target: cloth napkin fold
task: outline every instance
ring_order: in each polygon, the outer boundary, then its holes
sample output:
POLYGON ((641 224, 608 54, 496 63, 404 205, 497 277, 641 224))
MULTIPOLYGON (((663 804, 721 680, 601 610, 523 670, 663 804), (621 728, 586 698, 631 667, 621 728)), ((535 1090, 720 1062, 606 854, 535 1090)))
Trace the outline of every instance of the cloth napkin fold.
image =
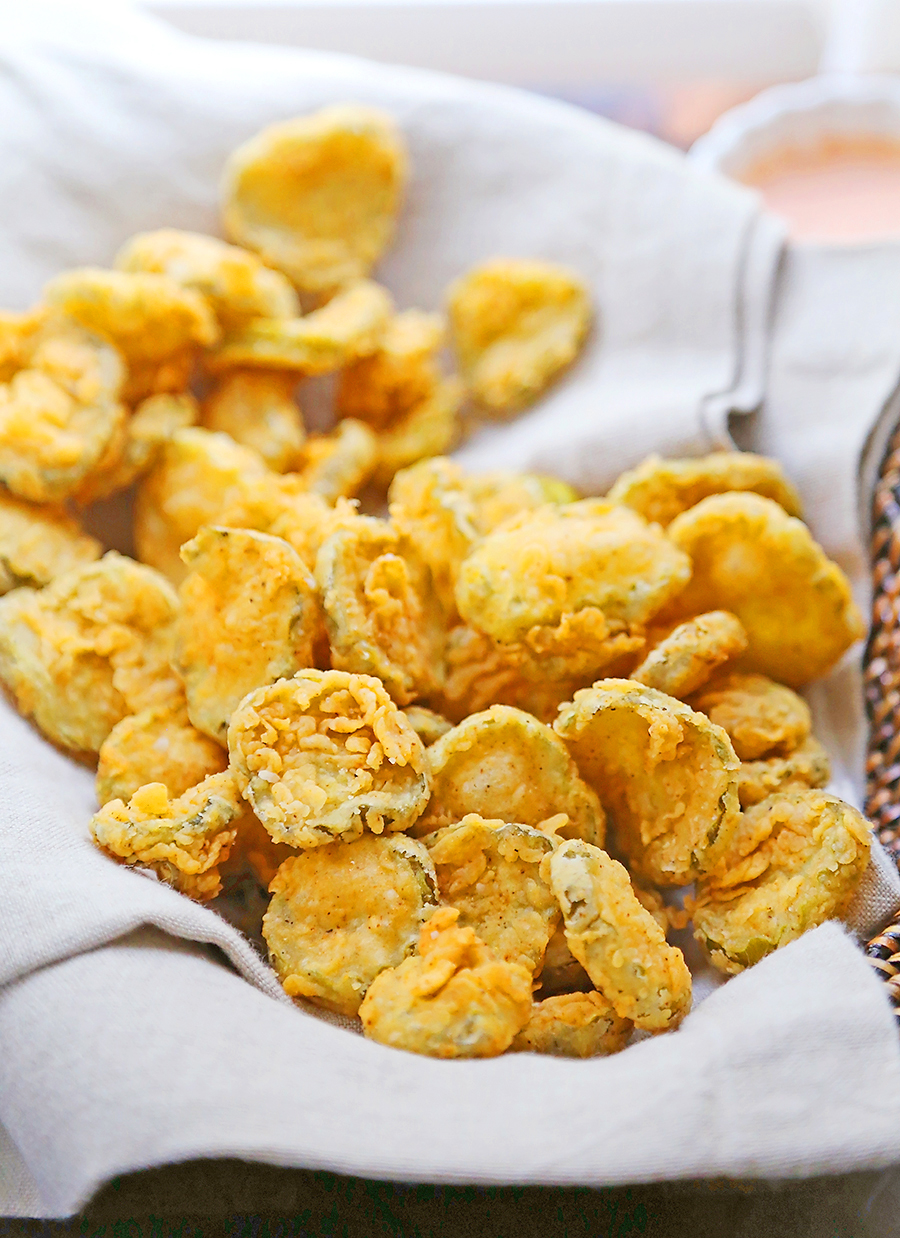
MULTIPOLYGON (((674 1035, 636 1044, 617 1057, 582 1064, 517 1055, 490 1062, 443 1063, 386 1050, 291 1005, 251 947, 221 917, 100 856, 88 841, 92 775, 48 746, 6 706, 1 706, 0 734, 0 1118, 11 1143, 0 1142, 0 1213, 63 1216, 80 1206, 111 1174, 192 1156, 234 1156, 376 1176, 441 1181, 608 1183, 689 1175, 790 1174, 883 1164, 900 1156, 900 1053, 891 1010, 857 947, 837 925, 826 925, 709 995, 674 1035)), ((33 4, 0 23, 0 186, 4 202, 0 304, 19 308, 36 299, 43 281, 65 266, 107 262, 134 231, 165 226, 217 231, 217 180, 224 158, 236 144, 270 121, 348 98, 378 104, 394 112, 410 140, 414 177, 396 245, 378 272, 403 306, 437 307, 446 283, 472 263, 499 251, 571 263, 590 281, 601 318, 583 358, 540 406, 506 427, 482 432, 459 455, 470 467, 542 467, 596 494, 650 450, 695 454, 727 441, 727 414, 752 408, 761 397, 781 232, 749 192, 694 170, 678 153, 583 113, 513 91, 332 56, 193 40, 139 17, 33 4)), ((829 427, 811 415, 833 483, 820 492, 798 471, 816 532, 825 530, 862 581, 862 560, 852 503, 859 446, 900 371, 900 359, 887 348, 873 363, 879 380, 828 405, 829 427), (830 533, 832 489, 841 494, 840 536, 830 533), (853 456, 839 429, 854 423, 853 456)), ((839 777, 858 800, 861 717, 846 692, 859 687, 850 664, 817 691, 816 725, 832 727, 839 777)), ((794 464, 793 419, 812 410, 818 391, 773 368, 773 400, 744 430, 794 464)), ((877 853, 854 911, 855 928, 867 934, 900 903, 900 882, 891 864, 877 853)), ((795 277, 790 264, 779 288, 775 357, 789 326, 795 277)), ((831 347, 820 363, 838 381, 845 356, 831 347)), ((695 957, 698 997, 714 988, 695 957)), ((800 358, 808 325, 792 337, 800 358)))

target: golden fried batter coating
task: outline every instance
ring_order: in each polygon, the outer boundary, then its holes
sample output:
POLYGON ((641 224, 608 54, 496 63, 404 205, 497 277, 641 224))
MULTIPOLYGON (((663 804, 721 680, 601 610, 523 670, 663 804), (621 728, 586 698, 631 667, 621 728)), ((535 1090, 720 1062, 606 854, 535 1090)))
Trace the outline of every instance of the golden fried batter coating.
POLYGON ((398 529, 412 540, 429 566, 442 604, 449 616, 456 616, 455 589, 459 566, 482 536, 490 532, 510 516, 543 507, 549 503, 569 503, 577 497, 571 487, 555 479, 502 471, 470 476, 451 460, 441 457, 422 461, 398 473, 391 484, 389 495, 391 519, 398 529))
POLYGON ((631 1021, 619 1017, 611 1004, 597 991, 563 994, 546 998, 534 1004, 530 1020, 514 1039, 510 1047, 510 1052, 531 1052, 565 1057, 586 1058, 615 1053, 624 1048, 633 1028, 631 1021))
POLYGON ((327 291, 367 274, 391 241, 408 173, 408 161, 404 142, 391 116, 377 109, 356 104, 342 104, 269 126, 234 151, 226 164, 223 185, 223 217, 226 235, 260 254, 267 264, 286 273, 299 289, 312 292, 327 291))
POLYGON ((153 570, 110 551, 100 561, 62 573, 41 591, 20 588, 0 598, 0 678, 14 697, 21 712, 30 717, 51 740, 75 752, 97 752, 113 726, 125 716, 167 699, 177 689, 169 666, 178 602, 169 584, 153 570))
POLYGON ((168 276, 183 287, 193 289, 207 299, 223 328, 230 329, 256 317, 289 317, 299 313, 299 302, 293 287, 283 274, 264 265, 257 255, 208 235, 173 229, 162 230, 134 235, 119 251, 114 262, 116 269, 127 272, 149 272, 168 276))
POLYGON ((705 684, 717 667, 744 651, 747 646, 747 636, 739 620, 727 611, 713 611, 695 617, 676 627, 655 646, 640 665, 631 673, 630 678, 670 695, 683 699, 705 684))
POLYGON ((584 500, 560 506, 552 504, 511 518, 482 540, 461 564, 456 587, 456 604, 464 620, 499 641, 517 641, 535 625, 557 626, 564 616, 588 607, 598 608, 608 620, 623 624, 644 623, 682 591, 690 576, 690 560, 654 526, 649 526, 635 512, 597 500, 584 500))
POLYGON ((217 342, 220 328, 206 299, 191 288, 184 287, 167 275, 143 272, 135 273, 84 267, 65 272, 55 277, 44 288, 45 302, 60 308, 85 327, 108 339, 129 363, 161 363, 195 346, 209 347, 217 342))
POLYGON ((22 585, 39 588, 63 572, 96 560, 103 551, 99 542, 83 532, 77 521, 60 508, 31 504, 17 499, 0 490, 0 595, 22 585))
POLYGON ((556 847, 554 839, 539 830, 501 820, 487 820, 473 812, 457 823, 428 836, 425 841, 437 874, 438 889, 443 900, 458 909, 460 927, 470 927, 498 958, 526 967, 531 973, 539 973, 547 944, 559 920, 559 910, 554 895, 541 873, 541 863, 556 847))
POLYGON ((616 841, 635 873, 660 886, 684 886, 709 870, 729 848, 739 820, 736 776, 739 764, 726 733, 701 714, 673 698, 629 680, 608 679, 575 694, 574 702, 563 706, 553 728, 566 741, 583 777, 596 790, 614 825, 616 841))
POLYGON ((666 526, 680 514, 711 495, 734 491, 752 491, 779 503, 789 515, 800 517, 802 512, 799 496, 777 461, 750 453, 721 451, 695 458, 665 459, 653 454, 635 468, 620 475, 607 496, 610 501, 631 507, 649 521, 666 526))
POLYGON ((643 647, 643 638, 626 632, 611 634, 600 611, 588 609, 566 617, 558 628, 533 628, 522 642, 500 644, 484 634, 462 624, 450 630, 445 651, 446 676, 443 688, 435 704, 455 723, 494 704, 510 705, 529 712, 542 721, 552 723, 561 704, 602 675, 618 672, 624 661, 630 664, 632 652, 643 647))
POLYGON ((428 747, 432 745, 452 728, 452 723, 440 714, 423 706, 412 705, 402 709, 407 718, 424 745, 428 747))
POLYGON ((475 506, 464 487, 465 474, 455 463, 442 457, 421 462, 398 473, 390 484, 389 509, 392 522, 416 547, 431 571, 435 587, 442 605, 449 616, 456 614, 455 587, 459 566, 478 540, 475 506))
POLYGON ((792 690, 761 675, 733 671, 720 674, 702 688, 689 702, 692 708, 703 713, 728 733, 738 758, 745 762, 768 756, 790 754, 810 736, 812 720, 808 705, 792 690))
POLYGON ((180 587, 181 611, 178 621, 174 665, 183 680, 191 722, 199 730, 225 746, 230 717, 247 692, 312 666, 322 621, 315 583, 296 551, 284 540, 250 530, 205 525, 194 539, 182 547, 182 556, 190 571, 180 587))
POLYGON ((283 538, 293 546, 311 572, 314 568, 319 547, 331 533, 354 523, 358 517, 355 506, 339 498, 332 508, 321 495, 307 491, 303 478, 293 475, 268 475, 241 479, 236 497, 224 507, 219 517, 219 523, 231 527, 249 528, 283 538))
POLYGON ((365 1035, 386 1045, 439 1058, 493 1057, 505 1051, 531 1015, 531 973, 524 967, 498 960, 470 928, 455 928, 456 908, 439 908, 421 930, 418 955, 404 960, 397 968, 386 969, 373 981, 359 1011, 365 1035))
POLYGON ((73 494, 91 471, 101 464, 121 433, 126 414, 120 399, 124 368, 115 348, 64 315, 55 314, 34 320, 31 331, 19 333, 17 349, 7 359, 6 378, 0 385, 0 480, 17 496, 36 502, 58 502, 73 494))
POLYGON ((341 374, 335 398, 335 410, 338 417, 352 417, 365 422, 378 432, 394 426, 431 397, 441 381, 441 373, 437 363, 437 355, 444 341, 445 325, 442 315, 411 309, 395 315, 387 325, 377 351, 352 363, 341 374))
POLYGON ((827 753, 819 741, 811 736, 787 756, 776 756, 742 763, 738 772, 738 792, 741 806, 744 810, 778 792, 799 791, 808 788, 821 788, 827 784, 831 776, 830 763, 827 753))
POLYGON ((300 409, 294 397, 297 376, 280 371, 234 369, 223 373, 203 402, 202 425, 209 430, 228 434, 236 441, 256 450, 273 471, 281 473, 294 469, 299 461, 306 435, 300 409))
POLYGON ((228 771, 211 775, 179 797, 171 798, 164 784, 152 783, 137 790, 126 805, 120 798, 107 802, 91 820, 90 828, 97 845, 108 854, 130 866, 153 868, 163 881, 198 901, 213 899, 222 888, 218 868, 227 858, 235 836, 234 821, 244 809, 231 775, 228 771))
POLYGON ((426 810, 413 829, 417 836, 458 821, 470 813, 523 823, 534 828, 556 814, 565 813, 569 822, 558 831, 560 837, 577 837, 602 847, 605 833, 605 815, 596 794, 582 779, 565 745, 551 729, 523 710, 497 704, 483 712, 472 714, 437 741, 429 750, 428 759, 432 774, 432 797, 426 810))
POLYGON ((227 765, 227 758, 218 744, 196 730, 189 719, 184 698, 178 693, 172 700, 124 718, 114 726, 100 747, 96 780, 97 797, 101 805, 115 798, 127 802, 141 787, 151 783, 163 783, 171 798, 177 798, 212 774, 223 772, 227 765))
POLYGON ((302 317, 255 319, 225 337, 220 347, 207 360, 212 371, 238 366, 285 370, 296 375, 321 375, 336 372, 357 359, 373 354, 379 346, 392 312, 392 300, 387 290, 372 281, 360 280, 339 292, 327 304, 302 317))
POLYGON ((150 395, 140 403, 131 417, 125 423, 108 460, 102 461, 80 484, 73 497, 78 504, 85 505, 97 501, 131 485, 153 467, 166 444, 177 431, 193 426, 199 419, 200 411, 196 400, 191 394, 167 394, 150 395))
POLYGON ((351 842, 367 828, 377 834, 408 829, 425 809, 431 788, 424 747, 404 714, 395 705, 378 679, 335 670, 325 671, 307 670, 288 680, 282 680, 248 694, 232 717, 228 738, 231 765, 242 792, 272 837, 298 847, 315 847, 340 839, 351 842))
POLYGON ((335 503, 340 497, 355 497, 371 477, 378 462, 378 445, 375 433, 363 423, 346 418, 331 434, 313 435, 307 439, 297 465, 299 479, 310 492, 319 495, 329 503, 335 503))
POLYGON ((746 811, 741 830, 732 851, 713 873, 699 884, 691 909, 697 937, 718 969, 733 974, 757 962, 760 958, 827 920, 841 915, 853 896, 870 856, 870 834, 868 824, 857 810, 832 795, 814 790, 777 794, 746 811))
POLYGON ((576 273, 555 264, 523 259, 496 259, 469 270, 448 289, 448 304, 453 340, 462 371, 479 403, 494 416, 509 415, 534 402, 556 376, 575 359, 591 325, 590 293, 576 273))
POLYGON ((286 859, 270 886, 273 897, 263 921, 263 935, 268 945, 270 961, 290 997, 304 997, 326 1008, 350 1016, 355 1016, 370 985, 385 968, 396 967, 414 951, 421 928, 437 903, 435 871, 425 846, 403 836, 366 836, 351 842, 338 842, 286 859))
POLYGON ((434 597, 429 574, 412 545, 405 541, 388 522, 371 517, 359 517, 350 525, 326 538, 318 553, 315 576, 321 595, 334 668, 379 677, 399 706, 433 694, 438 688, 444 633, 439 607, 434 597))
POLYGON ((139 557, 163 573, 175 584, 180 584, 188 570, 180 556, 180 547, 195 536, 201 526, 216 520, 224 509, 241 498, 243 484, 254 479, 271 477, 258 453, 235 442, 228 436, 193 427, 176 432, 164 446, 157 463, 140 485, 136 499, 134 534, 139 557))
POLYGON ((378 434, 378 464, 373 475, 375 483, 387 488, 397 472, 425 459, 441 455, 455 446, 460 432, 459 414, 465 395, 464 385, 456 378, 448 378, 438 384, 432 394, 411 410, 401 419, 378 434))
POLYGON ((680 950, 667 944, 661 926, 636 898, 626 869, 600 849, 575 839, 562 843, 547 862, 550 883, 562 909, 567 941, 574 956, 581 962, 597 989, 610 1001, 619 1017, 631 1019, 636 1027, 652 1031, 674 1030, 689 1009, 691 1000, 691 977, 680 950))
POLYGON ((773 500, 751 493, 713 495, 677 517, 668 528, 669 537, 693 560, 693 577, 675 605, 689 613, 721 608, 735 613, 748 634, 749 646, 736 665, 796 687, 825 674, 853 642, 863 636, 865 628, 845 574, 825 554, 801 521, 789 515, 773 500))

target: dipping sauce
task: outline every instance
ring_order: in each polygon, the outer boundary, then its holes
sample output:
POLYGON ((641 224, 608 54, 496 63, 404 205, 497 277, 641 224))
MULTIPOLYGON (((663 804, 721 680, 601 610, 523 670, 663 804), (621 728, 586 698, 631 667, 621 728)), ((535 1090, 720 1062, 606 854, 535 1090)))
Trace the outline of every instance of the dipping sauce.
POLYGON ((813 147, 784 147, 741 170, 735 178, 761 192, 769 209, 786 220, 793 239, 855 243, 863 241, 900 238, 900 139, 862 135, 843 135, 824 138, 813 147))

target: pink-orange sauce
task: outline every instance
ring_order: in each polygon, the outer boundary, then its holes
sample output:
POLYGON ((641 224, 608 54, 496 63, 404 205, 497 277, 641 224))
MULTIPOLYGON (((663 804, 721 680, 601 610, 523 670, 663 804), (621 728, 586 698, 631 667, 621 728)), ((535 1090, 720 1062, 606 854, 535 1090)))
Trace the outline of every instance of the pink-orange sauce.
POLYGON ((853 242, 900 237, 900 140, 875 136, 851 135, 824 138, 812 148, 783 148, 742 169, 737 179, 761 192, 769 209, 786 220, 792 238, 812 241, 853 242))

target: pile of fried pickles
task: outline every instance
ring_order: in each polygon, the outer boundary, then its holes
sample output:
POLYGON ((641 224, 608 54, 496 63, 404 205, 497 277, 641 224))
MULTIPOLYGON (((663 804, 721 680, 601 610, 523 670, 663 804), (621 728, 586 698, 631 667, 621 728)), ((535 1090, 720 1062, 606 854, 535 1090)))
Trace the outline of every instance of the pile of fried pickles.
POLYGON ((271 895, 261 932, 287 994, 360 1021, 366 1035, 386 1045, 439 1057, 485 1057, 511 1050, 584 1057, 620 1051, 634 1031, 672 1031, 691 1007, 691 972, 666 933, 689 923, 715 967, 734 974, 847 908, 869 859, 869 827, 858 811, 826 791, 830 766, 798 688, 826 673, 864 632, 847 580, 802 524, 797 494, 775 461, 728 451, 688 460, 648 459, 619 478, 605 497, 581 498, 560 479, 513 473, 466 474, 447 455, 470 426, 528 408, 576 358, 592 324, 590 296, 579 275, 543 260, 498 257, 460 275, 446 293, 446 314, 400 309, 369 273, 392 239, 408 176, 408 152, 393 119, 374 108, 344 104, 268 127, 231 154, 222 182, 224 240, 171 229, 134 236, 108 268, 77 268, 50 280, 32 311, 0 314, 0 675, 20 711, 65 752, 97 762, 98 811, 89 826, 98 848, 204 902, 248 870, 271 895), (135 558, 108 551, 83 530, 81 511, 132 487, 135 558), (303 384, 329 375, 333 429, 306 434, 303 384))

